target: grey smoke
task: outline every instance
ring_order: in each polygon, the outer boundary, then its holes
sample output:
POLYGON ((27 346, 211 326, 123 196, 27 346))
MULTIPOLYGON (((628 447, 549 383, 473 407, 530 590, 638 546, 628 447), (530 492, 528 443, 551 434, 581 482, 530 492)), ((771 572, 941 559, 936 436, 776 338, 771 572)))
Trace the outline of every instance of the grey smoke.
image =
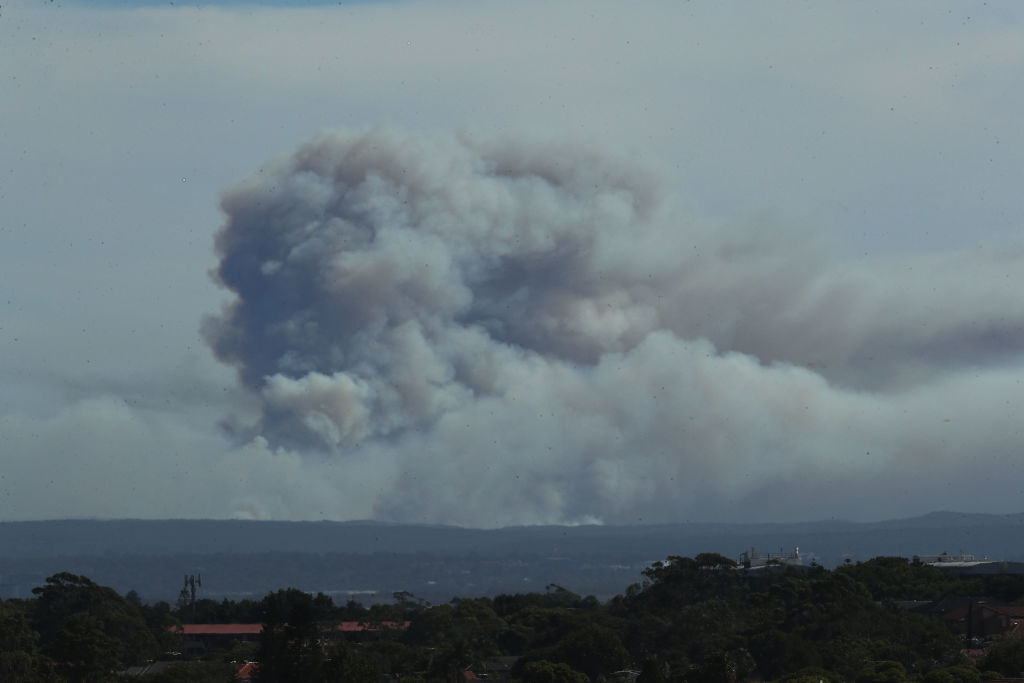
POLYGON ((585 149, 382 130, 322 136, 223 195, 226 221, 217 238, 217 280, 236 295, 232 305, 206 321, 203 330, 218 358, 232 365, 263 408, 252 434, 312 459, 369 462, 396 473, 374 508, 381 517, 473 524, 663 520, 729 509, 770 491, 776 515, 794 515, 776 501, 804 490, 840 506, 855 500, 846 488, 853 482, 875 487, 894 471, 911 478, 926 463, 928 486, 949 484, 961 459, 983 447, 991 458, 1014 452, 1020 439, 1006 432, 1020 403, 1019 376, 1024 337, 1024 301, 1009 284, 1021 267, 1021 253, 960 253, 865 263, 834 261, 812 228, 798 231, 756 219, 729 226, 703 225, 678 208, 670 185, 655 172, 585 149), (958 436, 952 440, 940 416, 956 414, 958 436))

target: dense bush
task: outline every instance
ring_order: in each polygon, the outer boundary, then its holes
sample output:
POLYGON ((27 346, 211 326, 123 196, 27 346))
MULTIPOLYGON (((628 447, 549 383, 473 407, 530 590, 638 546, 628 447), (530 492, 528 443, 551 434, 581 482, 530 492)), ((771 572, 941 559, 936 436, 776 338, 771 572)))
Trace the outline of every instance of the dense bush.
MULTIPOLYGON (((261 622, 264 629, 259 643, 211 654, 135 681, 230 681, 243 659, 256 657, 260 681, 376 681, 383 675, 400 675, 407 681, 463 681, 467 667, 481 670, 503 656, 516 680, 575 683, 632 675, 641 683, 768 680, 784 683, 901 683, 981 683, 983 674, 960 654, 964 643, 937 620, 897 609, 896 600, 986 593, 1014 601, 1024 596, 1024 582, 1012 576, 976 577, 967 580, 899 558, 881 558, 836 569, 778 567, 746 572, 719 554, 701 554, 694 558, 672 557, 645 570, 644 580, 605 604, 552 584, 542 593, 453 600, 436 606, 405 592, 396 593, 394 603, 366 608, 354 602, 336 606, 329 596, 290 589, 272 592, 260 601, 202 600, 173 609, 165 603, 146 606, 133 594, 124 597, 79 575, 57 574, 36 590, 34 600, 0 602, 0 681, 114 680, 123 668, 181 646, 171 627, 184 621, 261 622), (408 629, 371 631, 355 640, 337 636, 331 625, 348 619, 373 624, 409 621, 408 629)), ((1024 639, 1006 639, 990 646, 982 666, 1007 677, 1024 673, 1024 639)))

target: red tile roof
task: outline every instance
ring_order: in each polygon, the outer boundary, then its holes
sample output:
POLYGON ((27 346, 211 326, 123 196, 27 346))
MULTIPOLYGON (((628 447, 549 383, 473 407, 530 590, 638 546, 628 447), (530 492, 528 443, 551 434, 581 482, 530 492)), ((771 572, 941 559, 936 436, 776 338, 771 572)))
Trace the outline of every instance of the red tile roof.
POLYGON ((1004 616, 1015 618, 1024 618, 1024 606, 999 606, 989 605, 979 605, 983 609, 1004 616))

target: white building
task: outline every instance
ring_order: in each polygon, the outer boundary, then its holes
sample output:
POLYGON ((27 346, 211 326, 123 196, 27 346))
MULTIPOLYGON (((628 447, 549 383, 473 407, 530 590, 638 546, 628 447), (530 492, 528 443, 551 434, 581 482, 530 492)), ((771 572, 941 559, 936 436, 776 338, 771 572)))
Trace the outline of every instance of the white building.
POLYGON ((781 547, 779 553, 763 553, 755 548, 748 551, 744 551, 740 556, 739 563, 741 567, 748 568, 753 568, 773 565, 802 566, 802 559, 799 552, 799 547, 794 547, 791 553, 786 553, 781 547))

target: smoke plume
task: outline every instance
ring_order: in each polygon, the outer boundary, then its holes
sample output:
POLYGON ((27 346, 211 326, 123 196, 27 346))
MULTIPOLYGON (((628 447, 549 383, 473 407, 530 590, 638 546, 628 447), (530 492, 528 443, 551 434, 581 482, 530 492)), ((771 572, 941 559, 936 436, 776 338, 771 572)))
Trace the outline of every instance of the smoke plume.
POLYGON ((206 320, 203 331, 219 359, 234 366, 243 385, 260 399, 261 418, 246 434, 315 462, 387 473, 372 512, 378 517, 482 525, 590 521, 633 522, 730 515, 729 510, 762 499, 768 515, 815 517, 778 501, 829 500, 842 512, 853 483, 870 489, 902 475, 939 489, 958 477, 959 462, 980 449, 994 459, 1013 452, 1020 439, 1006 430, 1020 406, 1020 362, 1024 339, 1024 300, 1006 284, 1022 263, 1020 253, 964 253, 864 263, 833 261, 813 230, 785 229, 766 220, 723 226, 702 225, 677 207, 671 187, 658 173, 591 150, 460 136, 426 136, 386 130, 322 136, 223 195, 226 221, 217 238, 217 280, 236 297, 223 312, 206 320))

